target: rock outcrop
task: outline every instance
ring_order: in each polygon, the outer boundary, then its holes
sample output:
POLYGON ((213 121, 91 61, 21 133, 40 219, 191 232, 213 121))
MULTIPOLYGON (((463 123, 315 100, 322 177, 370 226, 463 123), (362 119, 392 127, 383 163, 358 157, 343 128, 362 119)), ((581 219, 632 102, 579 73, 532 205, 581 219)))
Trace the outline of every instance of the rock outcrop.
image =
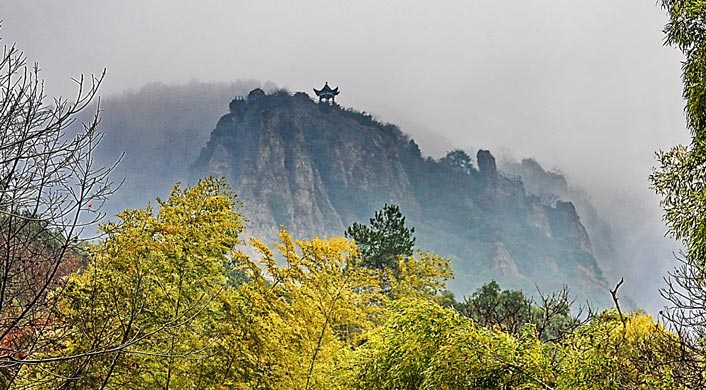
POLYGON ((365 219, 380 205, 386 202, 398 203, 407 209, 417 209, 419 205, 411 195, 410 183, 401 161, 400 140, 405 137, 394 127, 371 127, 362 122, 370 119, 363 116, 356 121, 351 114, 333 107, 314 104, 308 97, 290 96, 285 93, 266 96, 257 90, 250 93, 246 100, 236 99, 230 105, 230 113, 222 117, 212 135, 211 139, 192 168, 194 176, 213 175, 226 176, 245 205, 245 212, 250 220, 251 231, 273 238, 282 224, 298 236, 330 235, 342 233, 351 221, 365 219))
POLYGON ((497 169, 496 162, 494 156, 487 150, 479 150, 477 153, 477 162, 480 172, 485 175, 491 177, 497 176, 497 169))
MULTIPOLYGON (((580 227, 568 228, 574 232, 573 236, 582 247, 586 248, 590 247, 590 251, 595 257, 604 272, 610 273, 614 272, 615 265, 620 261, 613 245, 614 241, 612 230, 610 226, 599 214, 591 202, 591 198, 583 189, 571 187, 562 173, 544 170, 537 161, 531 159, 524 159, 520 162, 506 160, 500 161, 499 165, 502 170, 521 177, 524 185, 528 193, 538 197, 542 203, 561 209, 564 208, 570 214, 576 214, 581 223, 580 227), (573 209, 569 210, 562 202, 570 201, 573 209)), ((576 220, 576 216, 570 215, 567 220, 576 220)))

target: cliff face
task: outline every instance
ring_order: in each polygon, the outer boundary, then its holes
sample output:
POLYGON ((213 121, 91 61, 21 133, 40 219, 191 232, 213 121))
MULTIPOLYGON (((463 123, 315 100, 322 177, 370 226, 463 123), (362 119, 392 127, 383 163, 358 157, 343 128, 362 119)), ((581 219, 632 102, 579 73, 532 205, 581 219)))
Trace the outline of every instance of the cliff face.
POLYGON ((543 291, 569 285, 579 300, 589 299, 598 304, 607 304, 604 294, 606 284, 594 257, 591 242, 572 202, 546 202, 541 197, 527 193, 521 177, 500 172, 491 153, 482 149, 477 155, 477 170, 468 154, 457 150, 439 161, 423 157, 417 145, 393 125, 379 123, 369 115, 314 102, 305 94, 274 93, 270 96, 256 89, 245 98, 232 100, 229 112, 220 119, 208 142, 191 168, 192 179, 208 175, 224 176, 230 181, 244 206, 249 222, 249 234, 273 241, 281 224, 299 237, 340 235, 354 221, 364 222, 386 203, 398 204, 416 230, 418 247, 451 257, 457 278, 449 284, 458 295, 467 295, 484 282, 495 279, 510 287, 534 291, 537 284, 543 291))
POLYGON ((524 159, 520 162, 512 161, 501 161, 499 165, 502 170, 521 176, 528 193, 539 197, 544 203, 554 205, 558 208, 562 208, 561 201, 570 201, 582 223, 586 227, 587 241, 592 244, 592 251, 604 271, 610 274, 614 272, 619 259, 613 244, 615 241, 610 226, 599 214, 592 204, 590 197, 586 192, 580 189, 571 187, 562 174, 545 170, 534 159, 524 159))
POLYGON ((280 225, 284 225, 298 236, 339 235, 353 221, 365 219, 385 202, 395 202, 406 208, 419 208, 416 200, 411 196, 410 183, 403 164, 401 154, 406 152, 402 134, 392 126, 370 126, 373 122, 369 117, 345 112, 334 107, 314 104, 306 95, 289 96, 283 93, 266 96, 251 93, 247 100, 235 100, 230 104, 231 112, 221 118, 209 142, 192 168, 193 176, 214 175, 228 178, 245 207, 253 235, 263 235, 267 238, 275 238, 280 225))

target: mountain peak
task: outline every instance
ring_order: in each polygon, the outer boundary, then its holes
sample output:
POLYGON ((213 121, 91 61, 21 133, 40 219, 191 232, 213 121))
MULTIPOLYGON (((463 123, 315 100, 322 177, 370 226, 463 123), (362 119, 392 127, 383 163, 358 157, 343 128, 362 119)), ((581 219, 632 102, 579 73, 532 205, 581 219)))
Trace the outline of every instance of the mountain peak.
POLYGON ((396 203, 417 229, 419 247, 437 252, 452 259, 458 277, 449 284, 458 294, 467 294, 487 280, 497 279, 505 285, 532 290, 536 284, 545 289, 559 288, 564 284, 572 285, 579 296, 601 303, 605 282, 592 252, 590 241, 574 207, 570 202, 547 203, 527 192, 520 177, 500 172, 490 151, 481 149, 476 155, 477 170, 466 152, 456 151, 439 160, 423 157, 417 144, 394 125, 382 123, 369 114, 314 100, 305 93, 279 90, 271 94, 255 89, 244 98, 233 98, 227 114, 221 117, 209 140, 190 170, 192 178, 210 175, 227 177, 244 204, 251 235, 274 240, 281 225, 299 237, 340 235, 351 223, 365 221, 386 203, 396 203))

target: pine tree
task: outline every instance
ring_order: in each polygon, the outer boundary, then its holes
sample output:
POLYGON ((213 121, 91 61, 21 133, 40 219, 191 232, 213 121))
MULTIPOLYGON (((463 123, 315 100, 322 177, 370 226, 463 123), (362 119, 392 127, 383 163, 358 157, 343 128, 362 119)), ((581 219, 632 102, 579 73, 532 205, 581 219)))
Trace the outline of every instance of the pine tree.
POLYGON ((392 204, 385 204, 383 209, 375 212, 374 217, 370 219, 370 226, 354 222, 346 231, 344 236, 355 240, 361 252, 363 266, 380 270, 390 269, 397 270, 398 266, 398 257, 412 255, 415 242, 414 229, 405 227, 405 218, 399 210, 399 206, 392 204))

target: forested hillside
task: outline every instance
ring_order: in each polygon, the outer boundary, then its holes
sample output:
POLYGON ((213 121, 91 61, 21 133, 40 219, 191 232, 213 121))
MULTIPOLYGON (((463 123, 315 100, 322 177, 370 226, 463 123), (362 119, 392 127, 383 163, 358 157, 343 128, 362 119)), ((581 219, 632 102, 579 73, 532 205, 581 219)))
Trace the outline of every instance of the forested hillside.
POLYGON ((247 256, 242 238, 244 217, 226 182, 208 178, 189 188, 175 187, 169 197, 148 208, 122 211, 117 222, 102 226, 106 238, 90 247, 88 263, 51 288, 42 324, 23 325, 3 347, 0 384, 11 389, 75 388, 334 389, 486 389, 509 388, 543 389, 564 388, 675 388, 685 383, 678 376, 681 355, 676 337, 644 314, 610 310, 572 316, 567 292, 546 293, 539 302, 530 300, 520 291, 502 290, 496 282, 487 283, 463 301, 455 301, 446 288, 446 280, 454 276, 448 260, 420 249, 413 253, 413 233, 397 210, 376 214, 369 225, 358 225, 348 231, 357 241, 340 237, 299 241, 283 228, 274 247, 254 238, 247 245, 256 255, 247 256), (382 240, 367 241, 385 227, 393 227, 382 240))

